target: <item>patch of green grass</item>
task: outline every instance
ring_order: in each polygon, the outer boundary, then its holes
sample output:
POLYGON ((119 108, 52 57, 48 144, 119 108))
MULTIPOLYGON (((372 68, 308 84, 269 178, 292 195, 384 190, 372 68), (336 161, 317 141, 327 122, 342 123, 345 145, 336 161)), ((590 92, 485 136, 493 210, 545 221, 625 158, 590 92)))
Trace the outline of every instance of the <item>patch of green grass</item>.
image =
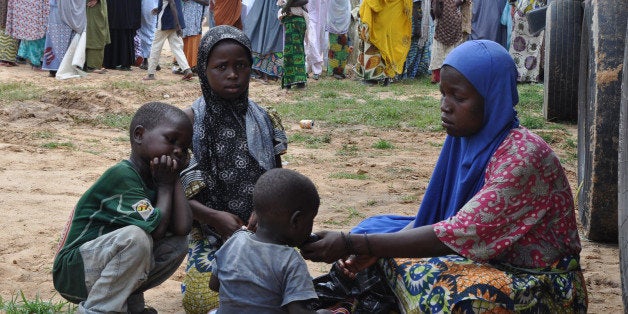
POLYGON ((535 116, 524 114, 520 116, 520 124, 524 126, 529 129, 541 129, 545 127, 546 123, 545 119, 541 116, 535 116))
POLYGON ((553 145, 562 141, 563 139, 564 134, 559 133, 551 131, 543 130, 537 130, 535 133, 541 137, 545 142, 551 145, 553 145))
POLYGON ((362 219, 367 217, 354 208, 352 207, 348 207, 350 208, 347 208, 348 213, 348 217, 346 217, 350 220, 354 218, 360 218, 362 219))
POLYGON ((121 90, 134 91, 140 94, 144 95, 148 94, 148 90, 147 85, 140 81, 118 80, 113 81, 109 81, 103 84, 103 89, 116 90, 121 90))
POLYGON ((572 138, 568 137, 569 138, 566 138, 564 143, 564 147, 572 149, 576 149, 577 147, 577 141, 572 138))
POLYGON ((62 148, 73 149, 75 148, 75 145, 73 143, 69 142, 64 142, 60 143, 56 142, 49 142, 41 145, 42 148, 53 149, 58 149, 62 148))
POLYGON ((339 179, 348 179, 361 180, 365 180, 369 177, 364 173, 354 173, 340 172, 336 172, 338 173, 333 173, 329 176, 330 178, 339 179))
POLYGON ((349 208, 345 208, 346 214, 346 216, 341 218, 342 219, 329 219, 324 221, 323 223, 328 225, 341 226, 345 226, 352 223, 353 218, 363 219, 367 217, 366 216, 353 207, 347 207, 349 208))
POLYGON ((401 203, 407 204, 408 203, 415 203, 417 200, 417 196, 415 195, 403 195, 401 199, 401 203))
POLYGON ((395 147, 389 142, 385 140, 381 139, 380 139, 372 145, 373 148, 380 149, 391 149, 395 147))
POLYGON ((24 82, 10 82, 8 83, 0 83, 0 103, 7 104, 14 101, 22 101, 38 99, 46 92, 45 89, 32 83, 24 82))
POLYGON ((357 145, 350 144, 352 145, 343 144, 342 148, 336 152, 337 155, 342 156, 357 156, 359 149, 357 145))
POLYGON ((106 126, 113 128, 122 129, 128 130, 130 123, 132 119, 132 114, 106 114, 96 119, 101 123, 106 126))
POLYGON ((289 136, 289 142, 296 143, 304 143, 306 148, 319 148, 326 144, 329 144, 331 141, 331 134, 324 134, 319 136, 307 134, 299 133, 294 133, 289 136))
POLYGON ((435 87, 426 85, 422 80, 409 80, 400 85, 396 83, 386 87, 380 86, 368 87, 357 81, 347 80, 322 80, 317 86, 317 93, 308 94, 304 93, 290 100, 272 104, 284 119, 297 121, 304 119, 308 119, 324 121, 331 127, 354 125, 363 125, 384 128, 415 127, 429 131, 440 130, 440 121, 438 100, 431 96, 427 96, 435 87), (375 97, 379 93, 383 93, 385 98, 375 97))
POLYGON ((132 118, 132 114, 120 113, 108 113, 92 118, 75 117, 74 121, 79 124, 86 124, 94 126, 102 126, 124 130, 128 130, 132 118))
POLYGON ((49 131, 39 131, 32 135, 36 138, 45 139, 49 139, 53 137, 54 137, 54 133, 49 131))
POLYGON ((0 296, 0 311, 9 314, 37 314, 60 313, 75 313, 77 306, 66 301, 53 301, 52 298, 49 300, 43 300, 37 295, 34 300, 28 300, 22 291, 21 291, 10 300, 4 300, 0 296))

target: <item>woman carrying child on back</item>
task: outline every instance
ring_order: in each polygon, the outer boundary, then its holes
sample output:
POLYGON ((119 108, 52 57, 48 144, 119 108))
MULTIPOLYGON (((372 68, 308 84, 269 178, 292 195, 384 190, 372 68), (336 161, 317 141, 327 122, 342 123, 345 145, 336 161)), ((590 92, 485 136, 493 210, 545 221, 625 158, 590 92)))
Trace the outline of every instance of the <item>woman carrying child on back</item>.
POLYGON ((272 120, 273 116, 248 98, 248 92, 252 61, 250 41, 240 30, 232 26, 222 25, 210 29, 202 38, 198 58, 198 74, 203 96, 196 100, 192 106, 184 110, 193 121, 193 157, 188 168, 182 172, 182 179, 195 220, 189 243, 189 252, 185 278, 182 286, 184 307, 187 313, 205 313, 218 306, 217 295, 210 290, 208 285, 212 270, 210 266, 216 250, 236 231, 245 227, 254 232, 256 225, 256 219, 253 213, 252 194, 257 179, 265 172, 273 168, 281 167, 281 155, 287 150, 287 139, 279 121, 272 120))

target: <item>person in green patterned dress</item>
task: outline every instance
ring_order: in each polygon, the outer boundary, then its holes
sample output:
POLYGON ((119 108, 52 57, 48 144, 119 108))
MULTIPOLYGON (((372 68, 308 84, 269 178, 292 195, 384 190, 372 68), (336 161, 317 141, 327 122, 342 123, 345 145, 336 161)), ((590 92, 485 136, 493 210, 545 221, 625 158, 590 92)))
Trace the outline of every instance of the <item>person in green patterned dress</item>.
POLYGON ((307 13, 304 8, 308 1, 306 0, 278 0, 277 3, 282 8, 279 12, 279 18, 284 27, 284 72, 282 78, 282 88, 290 89, 293 85, 299 88, 304 88, 307 81, 307 76, 305 64, 304 38, 305 39, 307 13))

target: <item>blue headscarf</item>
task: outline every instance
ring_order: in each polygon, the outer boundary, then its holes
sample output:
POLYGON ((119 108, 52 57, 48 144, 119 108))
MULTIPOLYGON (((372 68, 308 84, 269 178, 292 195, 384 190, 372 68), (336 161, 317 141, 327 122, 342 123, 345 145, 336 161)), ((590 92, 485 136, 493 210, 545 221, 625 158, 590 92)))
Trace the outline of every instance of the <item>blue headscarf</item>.
POLYGON ((495 151, 512 129, 518 127, 519 123, 514 106, 518 103, 517 80, 517 72, 513 59, 503 47, 495 42, 487 40, 475 40, 466 42, 455 48, 445 59, 444 65, 451 66, 461 73, 475 88, 484 99, 484 125, 476 134, 465 137, 447 136, 417 215, 405 221, 398 216, 377 216, 362 222, 351 232, 362 233, 393 232, 406 226, 413 219, 415 227, 432 224, 450 218, 484 186, 484 175, 488 162, 495 151))

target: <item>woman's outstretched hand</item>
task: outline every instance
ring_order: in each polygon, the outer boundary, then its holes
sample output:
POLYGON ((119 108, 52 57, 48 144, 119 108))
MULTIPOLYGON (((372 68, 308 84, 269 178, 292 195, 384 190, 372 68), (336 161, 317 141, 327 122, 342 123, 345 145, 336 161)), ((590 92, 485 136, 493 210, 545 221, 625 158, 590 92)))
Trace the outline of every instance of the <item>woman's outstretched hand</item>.
POLYGON ((300 248, 302 256, 306 259, 316 262, 320 262, 331 263, 337 260, 346 258, 349 254, 341 233, 333 231, 321 231, 316 233, 320 239, 314 242, 307 243, 300 248))

